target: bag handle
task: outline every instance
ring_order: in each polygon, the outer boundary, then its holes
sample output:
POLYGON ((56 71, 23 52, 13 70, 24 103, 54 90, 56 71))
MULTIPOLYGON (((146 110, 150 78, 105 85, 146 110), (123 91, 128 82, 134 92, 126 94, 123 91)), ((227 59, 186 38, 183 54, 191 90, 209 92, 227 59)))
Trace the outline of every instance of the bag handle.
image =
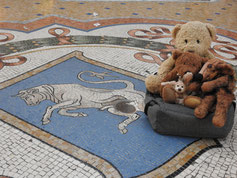
POLYGON ((144 110, 144 112, 147 116, 148 108, 151 106, 155 106, 153 105, 158 104, 155 100, 151 100, 147 103, 146 104, 144 110))

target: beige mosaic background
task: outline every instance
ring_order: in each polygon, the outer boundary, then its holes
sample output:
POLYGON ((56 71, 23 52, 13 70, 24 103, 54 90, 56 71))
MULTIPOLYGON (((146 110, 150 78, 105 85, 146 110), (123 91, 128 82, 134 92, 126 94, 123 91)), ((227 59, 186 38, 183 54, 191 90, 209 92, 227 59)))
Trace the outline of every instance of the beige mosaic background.
POLYGON ((75 1, 47 0, 34 0, 30 1, 26 0, 1 0, 0 9, 0 22, 23 22, 25 23, 33 20, 51 16, 57 16, 82 21, 92 21, 107 18, 135 18, 168 19, 186 21, 197 20, 211 23, 215 26, 233 30, 237 30, 237 0, 221 0, 207 3, 207 2, 166 2, 159 1, 153 2, 128 2, 124 1, 110 2, 97 2, 75 1))

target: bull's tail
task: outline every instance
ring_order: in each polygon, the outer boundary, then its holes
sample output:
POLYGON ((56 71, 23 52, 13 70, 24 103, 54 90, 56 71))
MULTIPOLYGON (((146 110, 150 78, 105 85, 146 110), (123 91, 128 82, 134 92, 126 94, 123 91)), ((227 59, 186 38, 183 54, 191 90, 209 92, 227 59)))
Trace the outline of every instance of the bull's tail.
POLYGON ((93 84, 97 84, 114 83, 122 83, 126 84, 126 88, 123 89, 134 90, 134 84, 132 82, 125 80, 117 80, 119 79, 113 80, 97 81, 89 81, 82 78, 82 74, 86 74, 84 73, 91 74, 88 76, 95 77, 96 77, 102 80, 105 78, 103 77, 116 77, 118 76, 113 76, 108 74, 107 72, 99 73, 91 71, 83 71, 79 73, 77 77, 78 77, 78 79, 84 82, 90 83, 93 84))

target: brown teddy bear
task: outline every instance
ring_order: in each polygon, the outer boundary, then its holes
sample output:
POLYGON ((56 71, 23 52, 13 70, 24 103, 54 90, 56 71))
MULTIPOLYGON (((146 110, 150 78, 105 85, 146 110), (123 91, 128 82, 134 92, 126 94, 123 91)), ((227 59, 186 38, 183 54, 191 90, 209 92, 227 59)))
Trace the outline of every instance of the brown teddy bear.
MULTIPOLYGON (((199 56, 209 58, 214 58, 214 55, 208 50, 210 49, 212 40, 214 40, 216 35, 216 31, 214 26, 210 24, 197 21, 191 21, 185 24, 177 24, 172 31, 172 36, 175 41, 175 45, 176 49, 180 50, 183 52, 192 52, 199 55, 199 56)), ((173 69, 175 62, 172 56, 171 56, 166 60, 164 61, 158 69, 158 70, 157 74, 153 74, 148 76, 145 80, 145 84, 148 91, 152 93, 160 94, 161 88, 161 83, 164 77, 173 69)))
POLYGON ((200 72, 203 76, 203 83, 201 87, 202 92, 205 94, 200 104, 195 108, 194 113, 196 117, 201 119, 205 117, 215 104, 215 113, 212 119, 213 125, 217 126, 218 127, 223 127, 225 124, 228 110, 235 97, 234 95, 236 78, 234 69, 233 69, 231 65, 225 62, 218 59, 210 59, 203 67, 200 72))
MULTIPOLYGON (((187 52, 182 52, 178 50, 174 50, 172 57, 175 62, 175 67, 166 75, 162 81, 161 85, 161 93, 160 93, 164 101, 170 103, 176 103, 177 97, 177 91, 175 91, 173 86, 166 82, 171 81, 176 81, 180 78, 182 78, 187 89, 187 92, 184 94, 187 94, 192 91, 197 91, 199 90, 201 85, 199 81, 203 79, 198 77, 200 75, 197 75, 201 69, 204 63, 205 63, 210 59, 202 57, 201 58, 198 54, 187 52)), ((184 105, 188 106, 189 107, 196 107, 196 105, 200 104, 200 99, 196 100, 199 97, 191 97, 191 96, 188 98, 184 98, 184 105), (194 102, 195 103, 190 103, 190 102, 194 102), (191 100, 193 99, 194 101, 191 100)))

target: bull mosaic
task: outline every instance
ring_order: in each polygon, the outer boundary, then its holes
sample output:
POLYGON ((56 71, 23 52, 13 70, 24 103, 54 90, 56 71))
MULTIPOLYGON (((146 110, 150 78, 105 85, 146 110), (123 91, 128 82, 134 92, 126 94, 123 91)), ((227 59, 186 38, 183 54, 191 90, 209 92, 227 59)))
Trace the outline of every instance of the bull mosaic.
POLYGON ((40 104, 42 101, 49 100, 55 103, 56 105, 48 106, 43 116, 42 120, 42 124, 44 125, 49 123, 54 110, 58 108, 58 114, 63 116, 76 117, 86 117, 90 113, 78 112, 75 110, 81 109, 92 108, 96 108, 101 111, 106 110, 113 114, 122 116, 126 116, 126 119, 120 123, 119 123, 118 127, 119 131, 123 134, 128 133, 126 127, 133 122, 137 120, 141 116, 136 112, 144 110, 144 99, 145 95, 144 92, 135 90, 132 82, 125 80, 103 80, 105 76, 111 76, 107 73, 100 73, 89 71, 83 71, 78 74, 78 79, 85 82, 90 83, 96 84, 115 83, 124 83, 127 87, 120 89, 114 89, 92 88, 86 87, 82 85, 78 84, 58 84, 52 85, 50 84, 42 85, 27 89, 19 91, 16 96, 19 97, 25 101, 27 105, 32 106, 40 104), (82 74, 86 73, 91 75, 90 76, 96 77, 104 81, 87 81, 82 78, 82 74))

